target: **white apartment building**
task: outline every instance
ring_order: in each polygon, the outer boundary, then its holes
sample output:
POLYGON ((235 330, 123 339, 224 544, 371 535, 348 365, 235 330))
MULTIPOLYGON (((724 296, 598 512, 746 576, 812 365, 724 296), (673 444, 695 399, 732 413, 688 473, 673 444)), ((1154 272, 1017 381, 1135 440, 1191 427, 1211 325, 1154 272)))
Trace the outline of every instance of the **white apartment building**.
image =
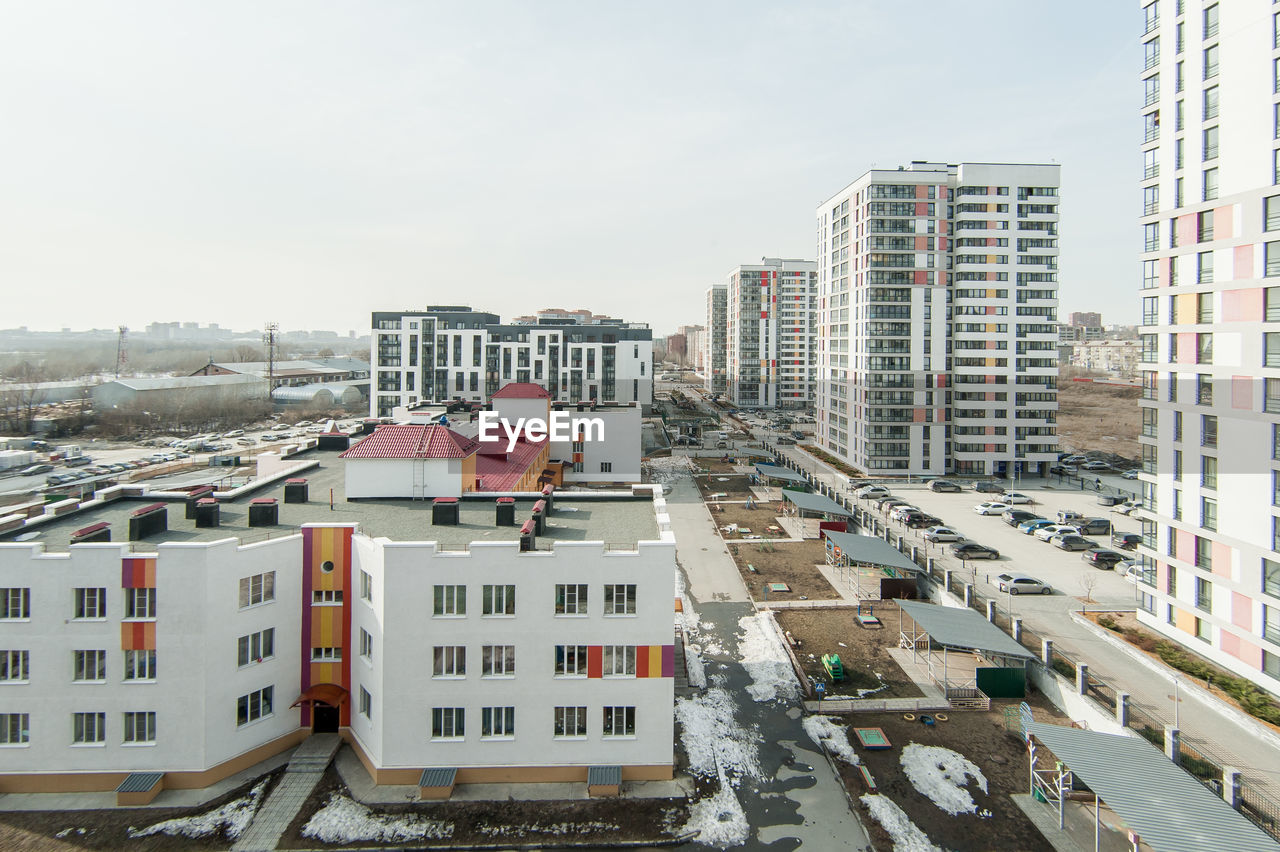
POLYGON ((871 170, 817 207, 819 318, 816 439, 821 447, 856 468, 880 474, 998 474, 1044 472, 1056 456, 1058 165, 913 163, 904 169, 871 170))
POLYGON ((1140 549, 1145 568, 1138 617, 1142 623, 1274 693, 1280 694, 1280 397, 1280 17, 1269 0, 1214 2, 1160 1, 1143 3, 1143 189, 1142 320, 1141 329, 1143 542, 1140 549))
POLYGON ((705 353, 703 359, 704 390, 710 394, 723 394, 726 390, 726 352, 727 284, 713 284, 706 291, 707 322, 704 337, 705 353))
POLYGON ((725 355, 726 389, 729 402, 742 407, 806 408, 812 405, 816 347, 817 264, 812 261, 766 258, 759 264, 738 266, 729 273, 726 292, 725 329, 725 355))
POLYGON ((420 402, 445 402, 456 400, 483 402, 502 386, 511 382, 534 383, 545 387, 556 402, 637 402, 646 413, 652 406, 652 331, 643 324, 509 324, 501 324, 496 314, 474 311, 464 306, 429 306, 425 311, 375 312, 372 316, 371 362, 373 371, 370 405, 371 416, 390 416, 395 407, 420 402))

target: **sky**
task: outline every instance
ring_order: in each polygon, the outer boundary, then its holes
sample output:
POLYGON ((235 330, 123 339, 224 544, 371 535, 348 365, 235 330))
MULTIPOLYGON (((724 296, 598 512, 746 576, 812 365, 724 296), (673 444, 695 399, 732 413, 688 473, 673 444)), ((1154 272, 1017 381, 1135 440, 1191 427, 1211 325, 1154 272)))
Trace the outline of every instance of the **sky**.
POLYGON ((0 0, 0 327, 141 329, 150 321, 214 322, 234 328, 368 330, 370 312, 462 303, 510 317, 548 307, 583 308, 650 324, 659 334, 705 320, 705 288, 764 256, 814 258, 816 206, 871 167, 892 168, 915 161, 1057 162, 1062 165, 1060 311, 1102 310, 1104 323, 1138 321, 1140 9, 1122 0, 1034 3, 1023 0, 786 2, 328 2, 80 2, 0 0))

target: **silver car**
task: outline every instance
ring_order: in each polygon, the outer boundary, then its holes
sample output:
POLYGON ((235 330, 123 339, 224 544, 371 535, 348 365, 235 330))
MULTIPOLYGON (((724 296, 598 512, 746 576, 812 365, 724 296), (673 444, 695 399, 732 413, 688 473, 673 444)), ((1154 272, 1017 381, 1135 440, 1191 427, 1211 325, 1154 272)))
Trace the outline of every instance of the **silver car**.
POLYGON ((1004 573, 998 576, 998 587, 1000 591, 1013 595, 1024 594, 1052 594, 1052 589, 1048 584, 1027 575, 1021 574, 1004 573))

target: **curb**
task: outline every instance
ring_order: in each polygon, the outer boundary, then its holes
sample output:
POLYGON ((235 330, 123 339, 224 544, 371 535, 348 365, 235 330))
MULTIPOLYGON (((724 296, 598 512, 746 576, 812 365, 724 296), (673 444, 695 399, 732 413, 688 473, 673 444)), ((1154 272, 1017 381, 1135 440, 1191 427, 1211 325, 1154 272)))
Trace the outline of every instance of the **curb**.
POLYGON ((692 841, 700 832, 690 831, 675 837, 652 840, 627 840, 607 842, 584 842, 548 841, 544 843, 470 844, 449 845, 429 844, 409 846, 356 846, 297 848, 289 852, 342 852, 386 852, 390 849, 437 850, 449 850, 453 852, 468 850, 499 852, 503 850, 580 849, 615 849, 661 847, 672 847, 692 841))

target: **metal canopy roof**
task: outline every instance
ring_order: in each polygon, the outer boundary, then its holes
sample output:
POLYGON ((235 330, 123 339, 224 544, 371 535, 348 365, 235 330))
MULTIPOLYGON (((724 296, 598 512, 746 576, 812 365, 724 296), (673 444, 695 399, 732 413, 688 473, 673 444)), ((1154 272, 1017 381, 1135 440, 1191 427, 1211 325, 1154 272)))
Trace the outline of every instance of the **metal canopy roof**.
POLYGON ((592 766, 588 768, 588 786, 617 786, 621 784, 621 766, 592 766))
POLYGON ((1144 739, 1034 722, 1026 728, 1125 821, 1149 845, 1160 852, 1200 852, 1211 848, 1239 852, 1276 852, 1280 845, 1144 739))
POLYGON ((1006 656, 1032 659, 1034 655, 977 612, 967 608, 957 608, 925 603, 899 600, 899 607, 927 633, 933 642, 950 647, 983 651, 1006 656))
POLYGON ((798 482, 805 482, 807 481, 802 474, 781 466, 763 463, 757 463, 755 466, 758 473, 763 476, 769 478, 798 482))
POLYGON ((452 767, 442 767, 440 768, 427 768, 422 771, 418 786, 428 788, 453 787, 456 781, 457 769, 452 767))
POLYGON ((923 570, 907 556, 900 552, 887 542, 877 537, 827 530, 825 534, 851 562, 887 566, 916 573, 923 570))
POLYGON ((164 772, 131 772, 116 789, 116 793, 148 792, 161 782, 164 772))
POLYGON ((826 513, 843 517, 852 517, 852 513, 831 499, 822 495, 811 493, 788 490, 784 489, 782 493, 785 499, 793 503, 801 510, 826 513))

